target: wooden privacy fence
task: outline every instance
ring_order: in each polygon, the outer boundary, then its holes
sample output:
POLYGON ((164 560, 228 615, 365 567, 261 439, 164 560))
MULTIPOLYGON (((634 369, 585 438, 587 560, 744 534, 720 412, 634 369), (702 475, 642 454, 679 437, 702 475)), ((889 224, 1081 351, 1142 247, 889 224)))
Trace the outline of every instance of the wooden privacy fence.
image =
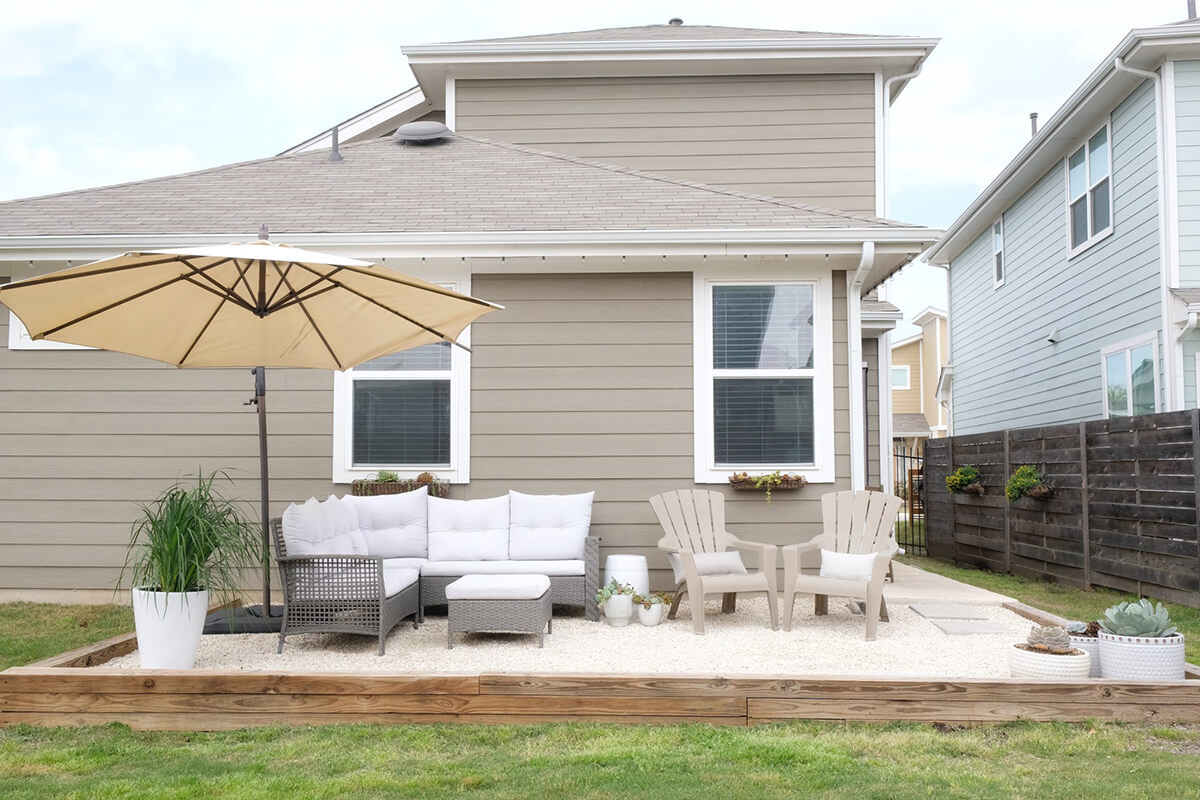
POLYGON ((1100 586, 1200 607, 1200 422, 1200 410, 1193 410, 928 440, 925 445, 926 535, 930 555, 996 571, 1040 577, 1082 587, 1100 586), (1035 465, 1055 492, 1046 500, 1023 497, 1010 504, 1004 495, 1008 478, 1018 466, 1035 465), (986 493, 982 496, 948 492, 945 478, 960 466, 976 466, 986 493))

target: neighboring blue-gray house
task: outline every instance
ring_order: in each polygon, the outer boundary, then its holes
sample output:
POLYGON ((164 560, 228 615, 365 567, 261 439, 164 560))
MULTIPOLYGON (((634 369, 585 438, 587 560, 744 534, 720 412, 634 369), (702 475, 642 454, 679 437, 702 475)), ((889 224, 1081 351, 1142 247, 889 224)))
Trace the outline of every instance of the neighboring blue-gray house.
POLYGON ((1200 346, 1200 176, 1200 22, 1188 22, 1131 31, 931 249, 928 261, 949 268, 950 360, 939 382, 939 398, 950 401, 952 433, 959 434, 1197 407, 1196 377, 1200 346))

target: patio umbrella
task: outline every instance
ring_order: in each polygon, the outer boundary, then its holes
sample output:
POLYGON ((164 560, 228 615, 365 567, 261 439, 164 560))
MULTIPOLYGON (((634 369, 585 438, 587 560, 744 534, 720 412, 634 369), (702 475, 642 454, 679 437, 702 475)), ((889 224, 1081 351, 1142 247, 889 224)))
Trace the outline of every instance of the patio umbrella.
POLYGON ((267 444, 266 437, 265 366, 343 370, 390 353, 440 341, 453 343, 470 322, 499 306, 455 292, 378 265, 268 242, 264 225, 259 241, 184 249, 135 252, 0 286, 0 301, 18 316, 33 338, 83 345, 140 356, 182 367, 249 367, 254 369, 259 420, 262 519, 264 546, 264 617, 270 613, 267 444))

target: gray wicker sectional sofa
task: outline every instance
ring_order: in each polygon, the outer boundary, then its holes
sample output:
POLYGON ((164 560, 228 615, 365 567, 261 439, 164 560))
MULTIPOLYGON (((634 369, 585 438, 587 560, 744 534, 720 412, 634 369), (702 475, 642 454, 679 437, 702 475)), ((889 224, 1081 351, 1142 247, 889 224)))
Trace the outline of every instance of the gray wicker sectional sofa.
POLYGON ((322 503, 313 498, 300 505, 294 504, 272 523, 278 564, 283 580, 285 613, 279 643, 280 652, 287 635, 314 632, 349 632, 378 636, 381 656, 387 632, 407 616, 421 621, 426 606, 446 604, 445 586, 466 574, 541 574, 549 576, 553 603, 583 607, 589 620, 599 619, 594 599, 599 583, 599 540, 589 535, 593 493, 573 495, 530 495, 514 492, 494 498, 467 501, 430 497, 424 487, 416 491, 397 495, 331 497, 322 503))

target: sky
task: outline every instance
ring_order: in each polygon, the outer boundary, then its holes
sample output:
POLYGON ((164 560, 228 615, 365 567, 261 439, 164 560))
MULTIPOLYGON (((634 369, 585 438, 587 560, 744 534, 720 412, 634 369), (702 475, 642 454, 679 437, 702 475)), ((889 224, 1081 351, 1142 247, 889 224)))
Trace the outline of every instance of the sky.
MULTIPOLYGON (((678 16, 687 24, 938 37, 941 43, 892 108, 890 138, 889 217, 945 229, 1011 159, 1028 138, 1030 111, 1045 121, 1132 28, 1162 24, 1186 17, 1186 0, 868 0, 763 2, 622 0, 588 3, 530 1, 425 3, 292 0, 165 2, 58 0, 8 5, 0 16, 0 201, 142 179, 273 155, 415 84, 400 45, 663 23, 678 16)), ((915 263, 890 282, 888 296, 910 319, 930 305, 945 308, 945 271, 915 263)))

